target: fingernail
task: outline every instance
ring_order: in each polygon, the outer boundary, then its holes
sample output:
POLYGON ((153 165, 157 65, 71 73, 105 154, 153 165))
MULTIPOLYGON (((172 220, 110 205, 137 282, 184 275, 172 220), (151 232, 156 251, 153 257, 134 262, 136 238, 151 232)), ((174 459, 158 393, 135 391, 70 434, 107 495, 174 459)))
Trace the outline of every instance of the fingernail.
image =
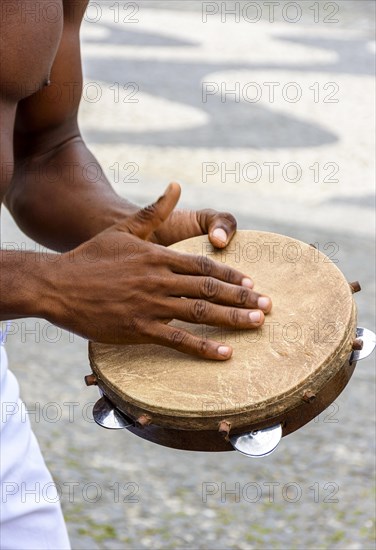
POLYGON ((249 313, 249 317, 252 323, 256 323, 260 322, 261 318, 261 312, 257 311, 254 311, 249 313))
POLYGON ((241 282, 241 285, 249 288, 253 288, 254 284, 252 280, 249 278, 243 278, 241 282))
POLYGON ((216 239, 224 243, 228 242, 227 241, 227 236, 226 232, 222 229, 220 228, 216 228, 213 232, 212 236, 216 239))
POLYGON ((259 308, 263 310, 265 310, 269 309, 271 302, 270 298, 266 297, 260 297, 257 303, 259 308))
POLYGON ((219 354, 223 356, 227 356, 230 355, 231 351, 231 348, 227 346, 219 346, 217 350, 219 354))

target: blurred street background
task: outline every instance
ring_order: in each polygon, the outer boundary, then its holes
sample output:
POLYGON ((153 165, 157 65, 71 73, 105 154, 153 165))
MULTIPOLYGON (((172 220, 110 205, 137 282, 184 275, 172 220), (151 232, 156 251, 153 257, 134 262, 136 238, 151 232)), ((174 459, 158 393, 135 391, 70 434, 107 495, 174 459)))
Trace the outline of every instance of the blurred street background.
MULTIPOLYGON (((363 291, 356 295, 360 325, 375 330, 375 240, 375 81, 374 1, 223 2, 141 1, 133 2, 91 2, 81 30, 85 84, 80 116, 81 131, 118 193, 141 205, 149 204, 172 179, 183 184, 181 207, 196 209, 210 207, 234 213, 240 228, 274 231, 314 244, 335 261, 349 281, 359 280, 363 291)), ((351 382, 336 402, 313 422, 282 440, 274 455, 256 462, 237 453, 205 454, 171 450, 140 440, 129 433, 105 431, 92 422, 90 412, 98 392, 84 386, 83 377, 90 372, 86 342, 36 319, 13 321, 7 347, 11 367, 20 381, 24 401, 30 407, 33 426, 54 479, 62 491, 62 502, 73 549, 143 549, 168 548, 233 549, 306 548, 371 549, 375 547, 375 380, 374 357, 358 363, 351 382)), ((2 243, 27 243, 28 248, 39 249, 16 228, 7 211, 2 211, 2 243)))

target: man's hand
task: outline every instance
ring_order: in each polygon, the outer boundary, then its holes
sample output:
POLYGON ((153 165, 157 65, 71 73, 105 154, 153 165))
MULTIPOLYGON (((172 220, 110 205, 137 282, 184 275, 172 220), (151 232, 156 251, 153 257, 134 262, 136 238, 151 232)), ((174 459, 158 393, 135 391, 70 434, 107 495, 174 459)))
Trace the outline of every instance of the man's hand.
POLYGON ((167 246, 188 238, 207 234, 212 245, 216 248, 223 248, 228 245, 236 230, 237 225, 236 220, 232 214, 225 212, 218 212, 212 209, 205 209, 196 211, 174 209, 165 221, 157 229, 153 234, 151 238, 152 241, 162 245, 167 246))
POLYGON ((72 251, 61 255, 58 261, 50 265, 48 274, 49 290, 46 295, 49 302, 47 319, 55 324, 91 339, 105 343, 133 344, 146 343, 155 343, 209 359, 229 359, 233 349, 214 341, 201 339, 184 330, 167 325, 171 319, 242 329, 257 328, 264 323, 264 314, 271 310, 271 300, 252 291, 253 282, 245 274, 204 257, 175 252, 146 240, 168 219, 179 198, 181 188, 176 184, 171 184, 164 195, 152 205, 140 210, 120 223, 107 229, 72 251))

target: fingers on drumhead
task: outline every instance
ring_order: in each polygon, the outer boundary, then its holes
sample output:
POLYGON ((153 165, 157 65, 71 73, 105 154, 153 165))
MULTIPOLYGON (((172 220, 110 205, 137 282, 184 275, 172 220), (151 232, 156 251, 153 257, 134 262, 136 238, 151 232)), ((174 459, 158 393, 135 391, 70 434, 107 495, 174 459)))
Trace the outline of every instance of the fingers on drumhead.
POLYGON ((257 328, 263 324, 265 318, 263 311, 252 309, 251 310, 214 304, 204 300, 187 299, 183 300, 176 299, 172 302, 170 308, 175 319, 193 323, 202 323, 215 326, 222 326, 237 329, 257 328))
POLYGON ((181 329, 167 325, 158 324, 158 329, 154 336, 155 343, 172 348, 185 353, 201 357, 206 359, 219 360, 226 360, 230 358, 232 354, 232 348, 211 340, 199 338, 182 329, 181 329))
POLYGON ((203 209, 196 213, 198 222, 203 232, 208 234, 210 242, 217 248, 223 248, 228 244, 235 233, 236 232, 237 224, 235 217, 231 214, 227 212, 219 212, 213 209, 203 209))
POLYGON ((183 296, 189 298, 197 298, 206 300, 218 304, 246 308, 258 308, 264 310, 264 308, 259 306, 258 302, 261 295, 247 287, 225 283, 212 277, 193 276, 188 275, 184 276, 176 276, 170 290, 170 296, 183 296))
POLYGON ((209 276, 231 284, 242 285, 244 279, 249 280, 249 278, 244 274, 232 268, 214 261, 207 257, 191 254, 184 254, 171 251, 170 257, 171 269, 176 273, 194 275, 209 276))
POLYGON ((232 214, 226 213, 217 213, 209 227, 209 238, 214 247, 223 248, 228 245, 234 235, 236 231, 237 224, 236 220, 232 214))

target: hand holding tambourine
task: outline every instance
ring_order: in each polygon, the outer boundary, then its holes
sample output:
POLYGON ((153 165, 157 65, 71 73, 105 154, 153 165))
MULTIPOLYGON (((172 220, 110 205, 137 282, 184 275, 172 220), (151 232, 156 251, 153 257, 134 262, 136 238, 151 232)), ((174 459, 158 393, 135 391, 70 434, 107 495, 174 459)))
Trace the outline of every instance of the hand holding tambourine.
POLYGON ((222 250, 214 249, 206 236, 197 237, 174 244, 171 248, 176 251, 204 256, 245 273, 251 273, 258 291, 273 298, 273 308, 260 328, 249 330, 194 324, 173 320, 169 326, 185 330, 202 339, 214 340, 233 347, 232 357, 224 362, 196 358, 159 345, 111 345, 89 342, 89 358, 93 373, 86 378, 88 385, 97 384, 102 396, 93 408, 94 421, 106 428, 125 428, 143 438, 172 448, 200 451, 229 451, 235 449, 249 456, 265 456, 274 450, 282 437, 302 427, 319 414, 335 400, 349 381, 358 360, 368 356, 375 346, 375 335, 369 330, 357 327, 356 305, 353 296, 360 288, 358 283, 349 284, 334 263, 326 256, 310 245, 283 235, 254 231, 238 231, 228 247, 222 250))

